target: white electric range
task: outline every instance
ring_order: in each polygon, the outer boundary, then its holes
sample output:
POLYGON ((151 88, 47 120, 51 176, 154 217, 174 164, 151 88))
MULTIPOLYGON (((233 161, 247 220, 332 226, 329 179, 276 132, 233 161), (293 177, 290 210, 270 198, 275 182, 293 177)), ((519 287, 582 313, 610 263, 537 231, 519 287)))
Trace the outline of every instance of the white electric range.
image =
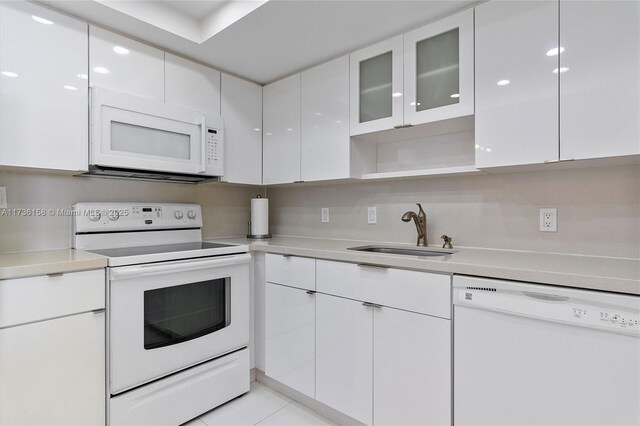
POLYGON ((73 247, 108 257, 107 309, 108 363, 108 422, 113 425, 150 424, 156 425, 181 424, 249 390, 249 267, 251 258, 247 246, 202 242, 202 213, 199 205, 166 203, 78 203, 74 206, 73 227, 73 247))

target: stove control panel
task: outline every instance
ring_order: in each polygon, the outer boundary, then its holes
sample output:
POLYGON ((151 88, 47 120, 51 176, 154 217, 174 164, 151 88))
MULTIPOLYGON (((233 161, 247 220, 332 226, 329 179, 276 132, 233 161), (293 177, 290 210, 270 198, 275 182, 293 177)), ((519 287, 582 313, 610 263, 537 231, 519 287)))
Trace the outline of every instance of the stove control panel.
POLYGON ((74 233, 123 231, 198 228, 202 228, 202 217, 200 205, 194 204, 172 203, 78 203, 74 205, 73 215, 74 233))
POLYGON ((162 218, 162 206, 133 206, 131 213, 134 218, 140 218, 145 220, 154 219, 158 219, 162 218))

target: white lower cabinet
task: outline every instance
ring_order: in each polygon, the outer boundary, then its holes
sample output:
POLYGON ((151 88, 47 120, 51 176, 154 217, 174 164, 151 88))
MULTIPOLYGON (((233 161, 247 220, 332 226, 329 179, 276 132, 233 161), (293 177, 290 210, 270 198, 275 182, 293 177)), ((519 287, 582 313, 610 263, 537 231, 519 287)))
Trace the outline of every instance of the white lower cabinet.
POLYGON ((451 362, 451 321, 448 320, 386 307, 374 309, 373 330, 373 419, 375 425, 444 425, 451 424, 452 403, 451 398, 452 385, 451 362))
POLYGON ((373 308, 362 306, 363 302, 322 294, 316 294, 316 399, 321 402, 363 423, 372 424, 373 406, 373 378, 372 374, 373 358, 372 332, 373 322, 373 308))
POLYGON ((7 328, 0 330, 0 425, 32 424, 49 425, 105 425, 105 314, 89 312, 61 318, 7 328))
POLYGON ((318 293, 316 309, 317 356, 316 363, 316 399, 366 424, 385 425, 438 425, 451 424, 451 324, 450 320, 318 293))
POLYGON ((88 271, 63 273, 32 277, 0 280, 0 425, 105 425, 106 388, 105 339, 105 269, 88 271))
POLYGON ((266 283, 265 294, 266 311, 265 316, 265 374, 278 381, 310 397, 315 397, 315 321, 316 317, 314 292, 307 290, 270 283, 266 283))
POLYGON ((451 277, 446 275, 361 264, 291 257, 283 259, 281 255, 267 254, 265 294, 265 374, 364 424, 372 425, 443 425, 452 423, 452 384, 451 277), (274 279, 287 285, 273 284, 274 279))

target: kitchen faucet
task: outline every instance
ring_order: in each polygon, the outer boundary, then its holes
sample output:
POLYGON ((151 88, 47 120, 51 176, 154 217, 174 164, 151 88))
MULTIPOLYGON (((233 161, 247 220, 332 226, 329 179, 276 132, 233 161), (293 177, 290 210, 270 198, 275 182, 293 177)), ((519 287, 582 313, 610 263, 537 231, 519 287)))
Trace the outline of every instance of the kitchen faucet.
POLYGON ((419 211, 417 214, 413 211, 409 211, 404 214, 401 219, 404 222, 409 222, 412 218, 415 223, 418 235, 417 242, 417 246, 428 246, 427 237, 427 220, 426 215, 420 203, 415 203, 419 207, 419 211))

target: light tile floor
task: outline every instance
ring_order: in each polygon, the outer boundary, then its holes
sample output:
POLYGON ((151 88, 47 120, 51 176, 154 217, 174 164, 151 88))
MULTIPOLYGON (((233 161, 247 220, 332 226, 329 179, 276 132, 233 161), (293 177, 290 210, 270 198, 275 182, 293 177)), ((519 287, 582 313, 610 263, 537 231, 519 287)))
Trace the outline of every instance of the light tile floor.
POLYGON ((246 394, 216 408, 187 423, 182 426, 252 426, 256 425, 267 426, 314 426, 337 425, 316 412, 296 402, 282 394, 258 382, 252 382, 250 391, 246 394))

